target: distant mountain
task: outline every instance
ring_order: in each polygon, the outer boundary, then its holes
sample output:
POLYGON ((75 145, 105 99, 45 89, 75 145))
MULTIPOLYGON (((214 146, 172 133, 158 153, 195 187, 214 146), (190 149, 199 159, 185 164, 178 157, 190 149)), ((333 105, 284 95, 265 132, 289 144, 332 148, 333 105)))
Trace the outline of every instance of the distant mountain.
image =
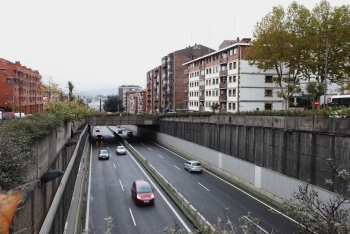
POLYGON ((110 95, 118 95, 118 89, 116 88, 111 88, 107 89, 103 88, 104 89, 99 88, 101 89, 86 90, 82 91, 78 91, 77 90, 76 95, 83 96, 94 96, 101 95, 105 96, 110 95))

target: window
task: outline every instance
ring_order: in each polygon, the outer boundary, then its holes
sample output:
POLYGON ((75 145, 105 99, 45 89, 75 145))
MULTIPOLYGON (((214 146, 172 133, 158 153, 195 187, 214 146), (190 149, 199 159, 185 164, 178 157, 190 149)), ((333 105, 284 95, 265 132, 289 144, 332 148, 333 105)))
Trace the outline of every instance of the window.
POLYGON ((270 103, 265 103, 265 110, 272 110, 272 104, 270 103))
POLYGON ((233 105, 232 109, 235 110, 236 110, 236 103, 233 103, 233 105))
POLYGON ((232 103, 229 103, 228 105, 228 109, 231 110, 232 108, 232 103))
POLYGON ((231 97, 232 95, 232 90, 227 90, 229 91, 228 96, 231 97))
POLYGON ((236 82, 236 76, 233 76, 233 82, 236 82))
POLYGON ((237 62, 234 62, 233 65, 234 70, 235 69, 237 65, 237 62))
POLYGON ((229 63, 229 70, 232 70, 232 63, 229 63))
POLYGON ((273 81, 272 76, 265 76, 265 83, 272 83, 273 81))
POLYGON ((233 97, 237 96, 236 95, 236 89, 233 89, 233 97))
POLYGON ((234 48, 234 54, 237 54, 237 48, 234 48))
POLYGON ((232 83, 232 76, 229 76, 229 83, 232 83))
POLYGON ((273 97, 272 96, 272 90, 265 90, 265 96, 273 97))
POLYGON ((233 54, 233 50, 231 48, 230 52, 230 56, 234 55, 233 54))

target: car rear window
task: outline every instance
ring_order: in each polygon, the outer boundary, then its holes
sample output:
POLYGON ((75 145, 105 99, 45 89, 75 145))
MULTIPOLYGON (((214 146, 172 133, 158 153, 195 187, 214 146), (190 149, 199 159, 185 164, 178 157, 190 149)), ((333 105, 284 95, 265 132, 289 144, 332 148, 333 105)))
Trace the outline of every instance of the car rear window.
POLYGON ((199 163, 192 163, 192 165, 197 166, 201 166, 201 164, 199 163))
POLYGON ((147 193, 152 191, 152 190, 149 184, 145 183, 141 183, 136 185, 137 192, 142 193, 147 193))

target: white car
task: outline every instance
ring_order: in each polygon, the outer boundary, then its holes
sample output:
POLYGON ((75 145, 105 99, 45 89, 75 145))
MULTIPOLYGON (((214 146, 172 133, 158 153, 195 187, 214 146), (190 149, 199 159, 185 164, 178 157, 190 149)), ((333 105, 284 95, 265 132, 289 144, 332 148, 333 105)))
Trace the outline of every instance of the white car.
POLYGON ((126 154, 126 150, 124 146, 118 146, 116 150, 116 154, 119 155, 120 154, 124 154, 125 155, 126 154))
POLYGON ((200 163, 200 162, 194 160, 190 160, 184 163, 184 168, 190 172, 190 173, 193 172, 200 172, 201 174, 202 170, 202 167, 200 163))

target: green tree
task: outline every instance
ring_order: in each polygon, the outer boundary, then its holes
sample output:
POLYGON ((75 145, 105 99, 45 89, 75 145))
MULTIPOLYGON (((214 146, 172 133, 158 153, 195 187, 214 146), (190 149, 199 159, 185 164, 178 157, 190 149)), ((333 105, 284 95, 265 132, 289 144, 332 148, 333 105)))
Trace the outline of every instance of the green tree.
POLYGON ((214 112, 219 109, 219 104, 217 103, 213 103, 211 106, 212 111, 214 112))
POLYGON ((66 102, 61 102, 47 103, 44 107, 44 112, 51 113, 63 116, 63 120, 67 122, 72 122, 82 120, 83 118, 91 115, 91 110, 86 108, 85 107, 85 106, 78 102, 74 101, 69 102, 65 101, 66 102))
POLYGON ((68 85, 69 95, 69 101, 71 101, 75 100, 75 96, 73 94, 74 86, 72 82, 70 81, 68 81, 68 85))
POLYGON ((103 109, 108 112, 122 112, 126 109, 123 107, 122 100, 120 100, 118 95, 109 95, 108 97, 107 95, 107 100, 104 101, 103 105, 103 109))
POLYGON ((56 102, 61 100, 62 89, 59 86, 53 79, 52 77, 49 77, 47 80, 42 83, 39 89, 40 92, 47 95, 49 99, 48 102, 56 102))

